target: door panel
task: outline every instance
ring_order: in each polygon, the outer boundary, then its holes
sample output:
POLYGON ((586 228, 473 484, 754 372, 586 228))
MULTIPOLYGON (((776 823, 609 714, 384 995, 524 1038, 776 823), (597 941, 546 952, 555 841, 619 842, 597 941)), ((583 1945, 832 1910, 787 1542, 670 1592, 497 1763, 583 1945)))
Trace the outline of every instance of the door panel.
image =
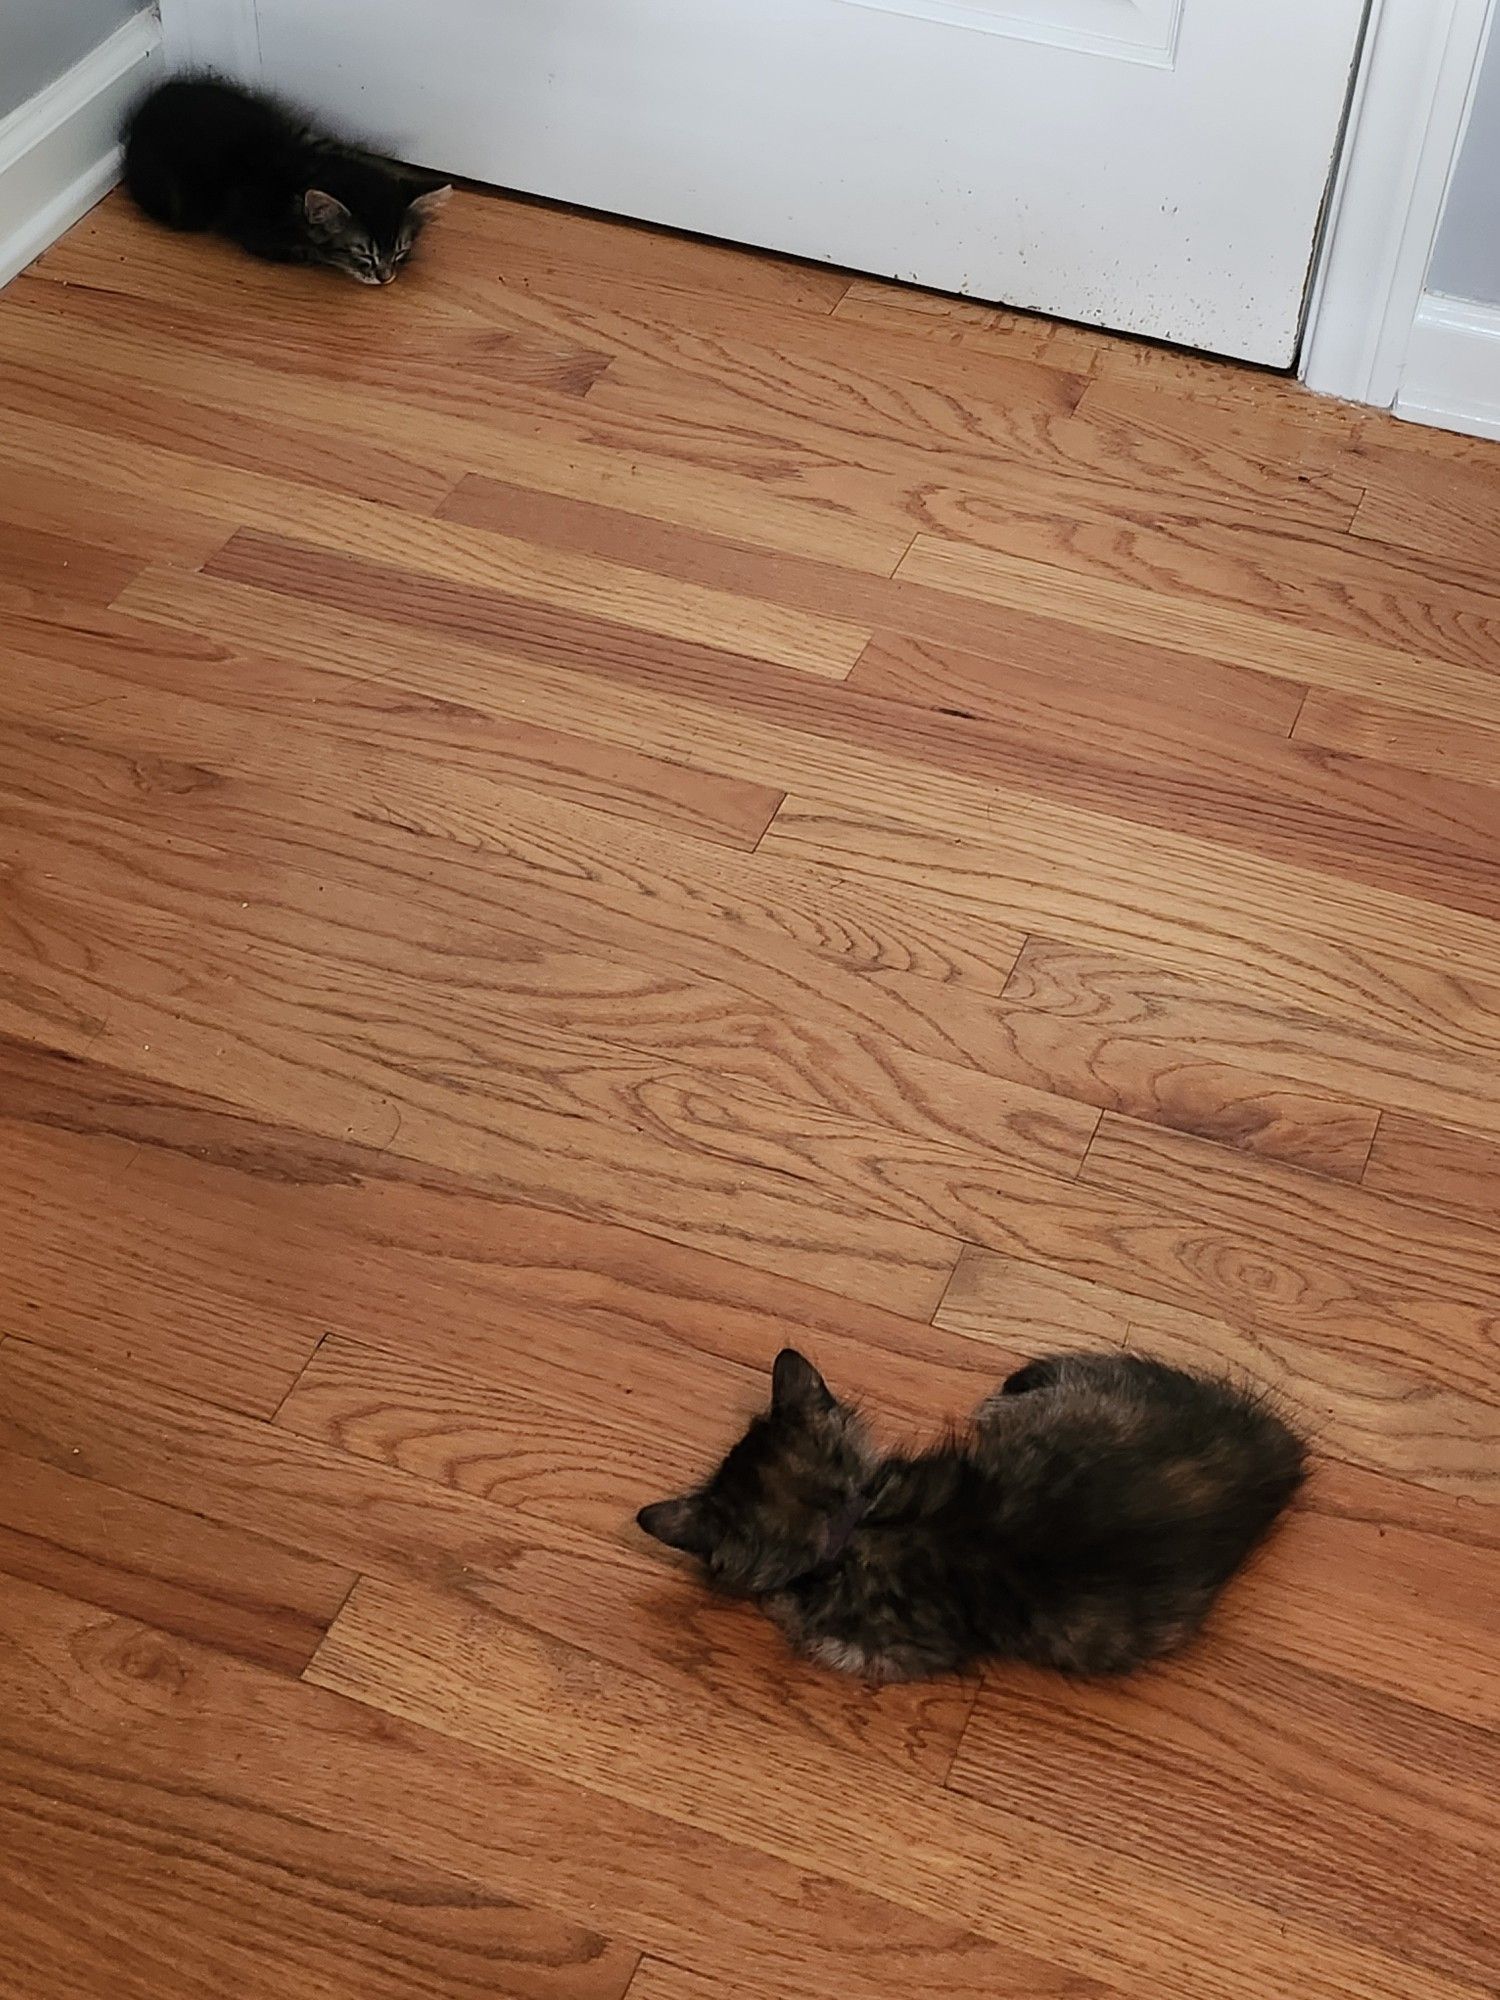
POLYGON ((864 6, 921 19, 1004 34, 1012 37, 1170 66, 1174 53, 1182 0, 1031 0, 900 0, 847 0, 847 4, 864 6))
POLYGON ((257 0, 260 45, 269 79, 446 171, 661 223, 1280 366, 1293 360, 1310 258, 1340 126, 1365 0, 979 0, 420 0, 361 0, 357 22, 347 0, 257 0))

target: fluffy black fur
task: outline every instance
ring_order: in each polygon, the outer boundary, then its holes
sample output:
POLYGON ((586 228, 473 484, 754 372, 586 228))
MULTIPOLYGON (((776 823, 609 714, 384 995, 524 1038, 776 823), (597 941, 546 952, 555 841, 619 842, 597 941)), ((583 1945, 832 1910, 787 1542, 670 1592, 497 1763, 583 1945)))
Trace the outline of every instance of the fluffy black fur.
POLYGON ((220 232, 260 259, 330 266, 371 284, 389 283, 406 261, 422 229, 452 192, 434 178, 321 132, 269 97, 208 77, 171 79, 150 93, 132 114, 125 131, 124 183, 145 214, 177 230, 220 232))
POLYGON ((1305 1475, 1305 1445, 1260 1396, 1219 1379, 1195 1376, 1142 1356, 1117 1353, 1043 1358, 1017 1371, 981 1406, 966 1430, 918 1456, 878 1454, 855 1411, 834 1398, 813 1366, 791 1349, 775 1362, 772 1401, 701 1489, 642 1509, 637 1521, 649 1535, 700 1558, 717 1588, 757 1600, 799 1650, 831 1666, 878 1681, 909 1680, 1008 1657, 1081 1675, 1122 1674, 1181 1646, 1194 1634, 1218 1593, 1295 1494, 1305 1475))

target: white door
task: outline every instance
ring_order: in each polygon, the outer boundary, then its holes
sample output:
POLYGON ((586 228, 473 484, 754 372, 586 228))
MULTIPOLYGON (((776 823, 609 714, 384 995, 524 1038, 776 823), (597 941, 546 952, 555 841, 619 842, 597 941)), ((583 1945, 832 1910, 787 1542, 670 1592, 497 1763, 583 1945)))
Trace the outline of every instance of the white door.
POLYGON ((1366 0, 241 0, 254 7, 261 55, 270 80, 392 137, 443 170, 622 214, 1278 366, 1293 361, 1320 212, 1336 151, 1366 0))

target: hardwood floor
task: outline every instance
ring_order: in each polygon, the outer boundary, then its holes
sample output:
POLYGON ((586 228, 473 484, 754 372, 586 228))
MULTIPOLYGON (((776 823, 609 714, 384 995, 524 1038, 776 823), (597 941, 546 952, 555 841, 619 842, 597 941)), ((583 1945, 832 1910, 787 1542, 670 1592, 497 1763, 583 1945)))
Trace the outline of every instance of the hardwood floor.
POLYGON ((1477 2000, 1494 1989, 1500 1823, 1500 450, 1398 425, 1243 369, 591 218, 469 193, 388 295, 150 231, 112 197, 0 299, 0 1776, 1 1993, 49 2000, 1477 2000), (634 1508, 694 1476, 755 1401, 788 1339, 903 1432, 970 1408, 1021 1355, 1120 1342, 1248 1371, 1302 1411, 1320 1446, 1308 1498, 1186 1657, 1117 1688, 1019 1674, 875 1693, 796 1664, 750 1612, 712 1601, 635 1531, 634 1508))

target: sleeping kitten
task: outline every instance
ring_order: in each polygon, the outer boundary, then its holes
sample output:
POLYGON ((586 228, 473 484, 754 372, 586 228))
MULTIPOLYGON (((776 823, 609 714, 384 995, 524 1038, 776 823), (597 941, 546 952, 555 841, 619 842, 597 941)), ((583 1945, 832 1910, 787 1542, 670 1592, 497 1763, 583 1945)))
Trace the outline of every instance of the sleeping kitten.
POLYGON ((1141 1356, 1116 1353, 1035 1360, 1012 1375, 980 1407, 966 1430, 918 1456, 878 1454, 855 1411, 835 1399, 811 1364, 790 1348, 775 1361, 772 1403, 697 1492, 643 1508, 637 1521, 650 1536, 699 1558, 717 1588, 757 1600, 797 1649, 830 1666, 877 1681, 908 1680, 1006 1658, 1082 1675, 1122 1674, 1183 1645, 1196 1631, 1219 1591, 1295 1494, 1305 1474, 1305 1446, 1259 1396, 1220 1380, 1194 1376, 1141 1356))
POLYGON ((390 283, 409 256, 422 227, 444 206, 452 188, 371 152, 318 132, 269 98, 210 77, 171 79, 152 91, 133 113, 126 127, 124 177, 129 192, 146 215, 175 229, 223 233, 257 258, 335 267, 368 284, 390 283))

